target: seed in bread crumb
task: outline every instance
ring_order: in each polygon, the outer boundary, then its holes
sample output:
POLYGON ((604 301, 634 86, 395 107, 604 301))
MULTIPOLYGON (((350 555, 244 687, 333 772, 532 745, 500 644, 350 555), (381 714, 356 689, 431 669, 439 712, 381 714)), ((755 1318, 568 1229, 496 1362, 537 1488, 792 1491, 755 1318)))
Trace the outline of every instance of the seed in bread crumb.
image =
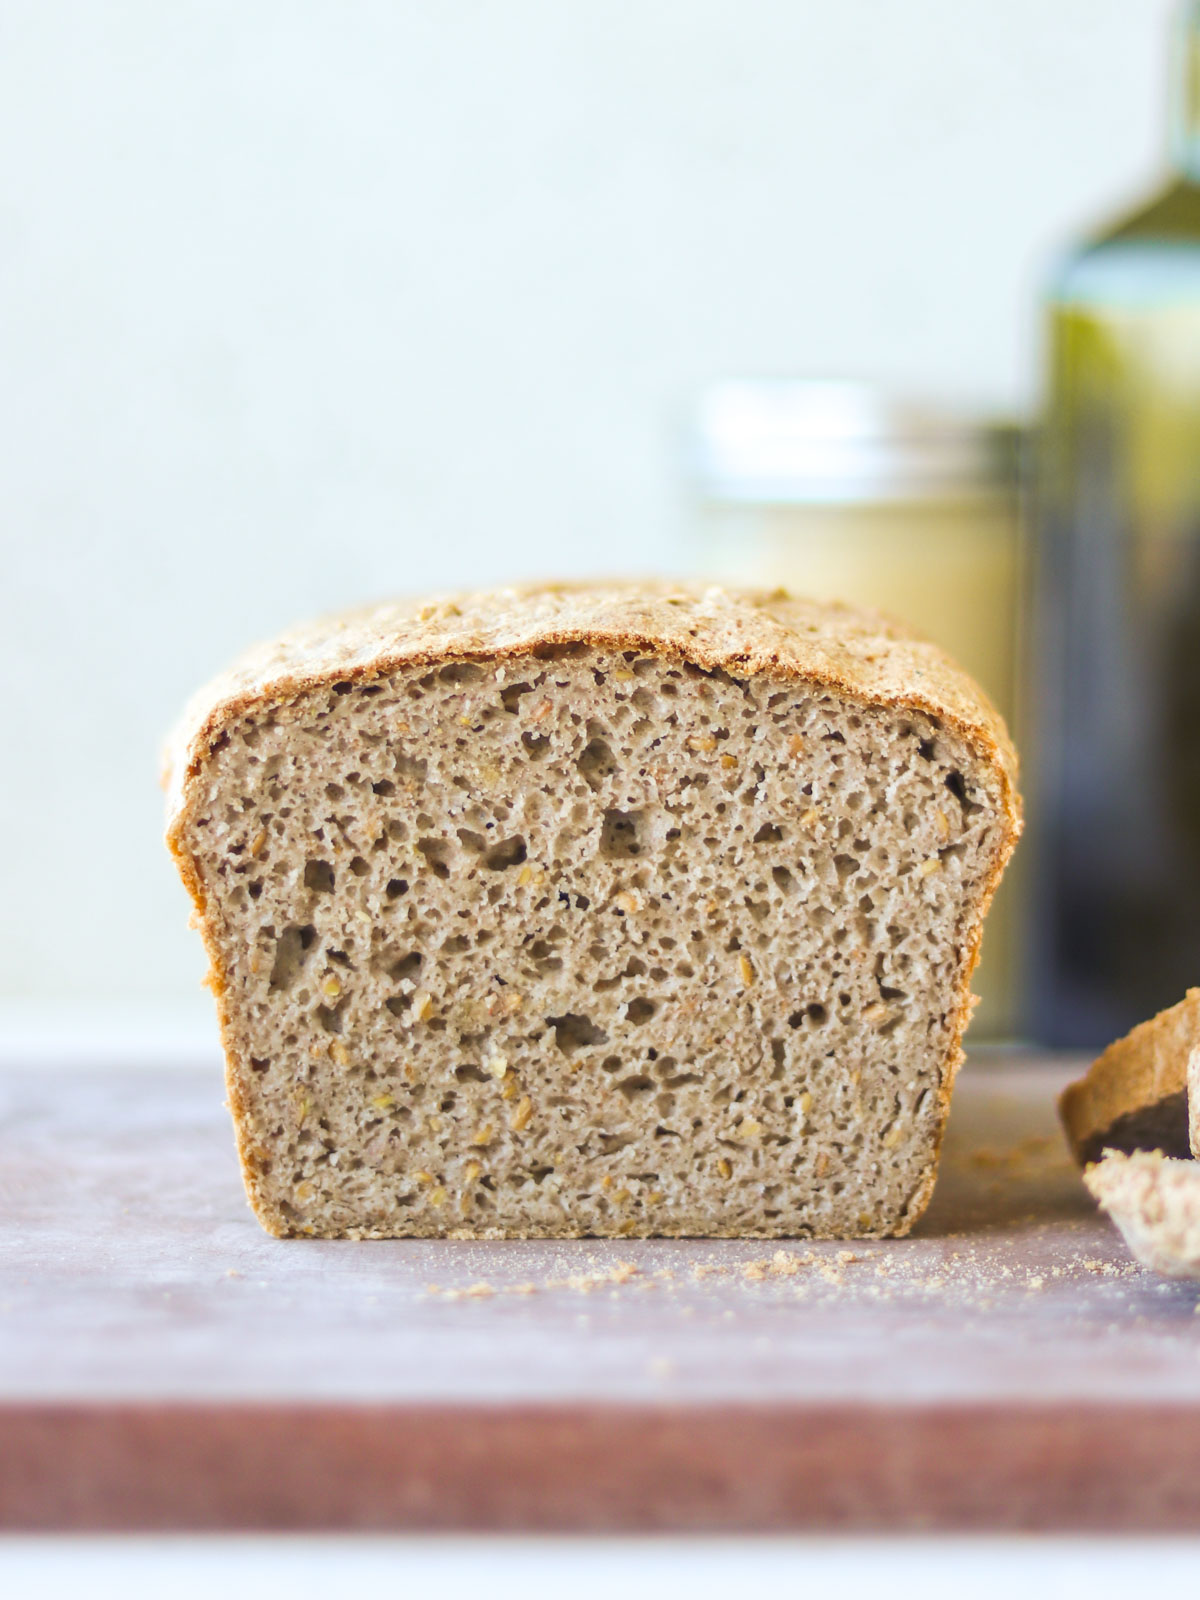
POLYGON ((472 1145, 483 1147, 491 1143, 494 1136, 492 1123, 484 1123, 473 1134, 470 1141, 472 1145))
POLYGON ((532 1102, 529 1096, 524 1096, 520 1101, 509 1120, 510 1129, 515 1132, 522 1131, 528 1124, 532 1116, 533 1109, 532 1102))
POLYGON ((483 1004, 489 1018, 500 1017, 509 1017, 515 1015, 523 1006, 523 995, 511 987, 506 986, 502 991, 489 993, 483 1004))
POLYGON ((431 1191, 429 1197, 429 1203, 432 1207, 439 1208, 445 1204, 447 1197, 447 1193, 444 1187, 438 1186, 431 1191))
POLYGON ((918 875, 923 878, 930 876, 940 870, 942 865, 941 859, 937 857, 933 857, 923 861, 918 869, 918 875))
POLYGON ((743 953, 739 958, 738 967, 740 977, 744 986, 749 987, 754 984, 756 976, 754 967, 748 956, 743 953))
POLYGON ((716 1164, 719 1175, 724 1179, 729 1179, 732 1175, 732 1168, 730 1162, 723 1157, 718 1159, 716 1164))

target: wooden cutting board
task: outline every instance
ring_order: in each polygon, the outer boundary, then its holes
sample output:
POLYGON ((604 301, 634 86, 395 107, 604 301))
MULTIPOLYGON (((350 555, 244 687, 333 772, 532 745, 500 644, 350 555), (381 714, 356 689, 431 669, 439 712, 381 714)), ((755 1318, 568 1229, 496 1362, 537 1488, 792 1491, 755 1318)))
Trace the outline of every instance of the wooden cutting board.
POLYGON ((1200 1527, 1200 1293, 1138 1270, 1085 1194, 1057 1133, 1052 1098, 1075 1064, 1006 1055, 971 1062, 959 1082, 936 1200, 913 1239, 861 1246, 669 1242, 636 1243, 278 1242, 263 1235, 243 1201, 217 1070, 10 1071, 0 1075, 0 1527, 10 1529, 825 1529, 866 1528, 1180 1529, 1200 1527))

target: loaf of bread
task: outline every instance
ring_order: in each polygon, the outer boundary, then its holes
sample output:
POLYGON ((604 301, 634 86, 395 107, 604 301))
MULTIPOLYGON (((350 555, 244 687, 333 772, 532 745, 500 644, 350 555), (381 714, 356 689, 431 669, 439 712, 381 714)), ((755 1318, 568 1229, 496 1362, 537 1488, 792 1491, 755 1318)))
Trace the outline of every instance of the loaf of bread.
POLYGON ((196 699, 170 749, 168 841, 198 910, 226 1053, 228 1091, 250 1202, 274 1235, 519 1237, 584 1236, 881 1236, 908 1232, 931 1194, 985 911, 1020 830, 1014 754, 1000 719, 976 685, 937 650, 879 616, 767 594, 636 585, 515 590, 371 610, 302 628, 254 652, 196 699))
POLYGON ((1186 1157, 1190 1154, 1188 1073, 1200 1074, 1200 988, 1190 989, 1182 1001, 1143 1023, 1105 1049, 1082 1078, 1070 1084, 1059 1099, 1060 1116, 1072 1150, 1082 1166, 1098 1160, 1106 1149, 1121 1151, 1156 1150, 1170 1157, 1186 1157))

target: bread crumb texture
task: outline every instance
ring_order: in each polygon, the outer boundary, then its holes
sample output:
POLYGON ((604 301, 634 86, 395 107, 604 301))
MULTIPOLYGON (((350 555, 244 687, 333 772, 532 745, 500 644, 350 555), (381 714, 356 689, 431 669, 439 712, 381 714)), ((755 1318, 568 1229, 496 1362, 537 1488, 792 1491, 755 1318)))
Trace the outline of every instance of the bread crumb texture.
POLYGON ((1200 1279, 1200 1162, 1190 1159, 1171 1159, 1158 1152, 1141 1151, 1128 1154, 1111 1150, 1085 1171, 1084 1180, 1092 1194, 1116 1224, 1134 1256, 1147 1267, 1168 1277, 1200 1279))
POLYGON ((280 1236, 878 1236, 907 1232, 929 1198, 985 910, 1020 828, 1011 745, 987 700, 940 653, 876 616, 770 596, 638 586, 597 590, 525 590, 381 609, 302 630, 258 651, 196 700, 170 752, 168 838, 199 912, 227 1054, 229 1094, 249 1196, 264 1226, 280 1236))

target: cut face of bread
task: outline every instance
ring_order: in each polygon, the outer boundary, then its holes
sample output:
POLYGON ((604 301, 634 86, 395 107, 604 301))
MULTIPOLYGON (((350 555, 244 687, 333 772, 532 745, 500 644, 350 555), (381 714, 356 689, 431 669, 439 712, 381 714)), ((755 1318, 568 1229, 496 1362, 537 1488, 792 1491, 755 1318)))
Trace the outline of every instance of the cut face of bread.
POLYGON ((590 1235, 875 1236, 907 1232, 929 1200, 985 909, 1019 830, 1010 745, 988 702, 937 652, 876 617, 770 596, 634 589, 505 592, 407 612, 392 607, 296 634, 261 652, 199 699, 173 755, 169 840, 199 908, 227 1052, 229 1094, 250 1198, 263 1225, 278 1235, 541 1237, 590 1235))
POLYGON ((1096 1161, 1107 1148, 1120 1151, 1157 1150, 1169 1157, 1187 1157, 1193 1146, 1189 1138, 1189 1069, 1195 1082, 1200 1072, 1200 989, 1191 989, 1182 1001, 1135 1028, 1126 1036, 1109 1046, 1081 1079, 1069 1085, 1060 1098, 1059 1110, 1068 1139, 1080 1165, 1096 1161))
POLYGON ((1150 1269, 1170 1277, 1200 1279, 1200 1162, 1167 1158, 1159 1152, 1138 1151, 1130 1155, 1112 1151, 1086 1170, 1083 1180, 1104 1210, 1113 1218, 1135 1258, 1150 1269))

